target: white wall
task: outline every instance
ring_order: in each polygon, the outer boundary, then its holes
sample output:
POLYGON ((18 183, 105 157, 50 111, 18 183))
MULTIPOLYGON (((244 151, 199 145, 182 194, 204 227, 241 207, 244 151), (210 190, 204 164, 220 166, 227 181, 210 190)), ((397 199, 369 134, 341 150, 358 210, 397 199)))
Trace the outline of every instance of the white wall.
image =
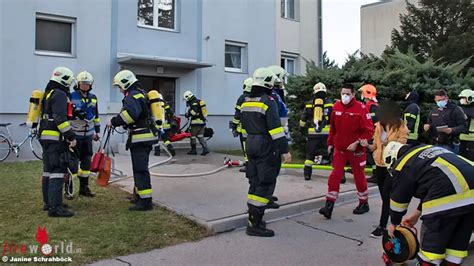
MULTIPOLYGON (((92 73, 95 79, 93 92, 97 94, 99 99, 105 102, 109 100, 112 74, 110 72, 111 59, 109 50, 110 46, 111 9, 109 0, 98 1, 94 0, 84 0, 80 1, 70 0, 2 0, 0 11, 0 29, 1 33, 0 62, 0 89, 0 113, 26 113, 28 106, 28 101, 32 90, 37 89, 43 90, 47 83, 54 68, 63 65, 69 68, 76 74, 82 70, 86 70, 92 73), (72 58, 35 55, 35 26, 36 12, 73 17, 77 18, 76 23, 76 37, 76 56, 72 58)), ((100 112, 106 112, 106 104, 99 104, 100 112)))
POLYGON ((391 33, 394 28, 399 29, 400 24, 399 15, 406 12, 406 5, 405 0, 397 0, 393 1, 386 1, 386 2, 362 6, 360 11, 361 13, 361 52, 365 54, 373 54, 377 56, 381 55, 387 46, 390 46, 391 42, 391 33))

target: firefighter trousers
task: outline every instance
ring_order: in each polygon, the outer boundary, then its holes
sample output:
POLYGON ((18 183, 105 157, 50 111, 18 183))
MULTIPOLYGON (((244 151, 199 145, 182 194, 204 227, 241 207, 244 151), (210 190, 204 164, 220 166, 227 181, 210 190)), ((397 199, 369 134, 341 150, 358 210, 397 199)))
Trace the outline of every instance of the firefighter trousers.
POLYGON ((421 231, 421 246, 418 255, 419 260, 436 264, 442 261, 443 259, 452 263, 461 264, 462 260, 468 255, 467 249, 468 250, 471 234, 474 228, 474 212, 452 217, 446 217, 428 218, 423 220, 421 231))
POLYGON ((312 166, 314 163, 315 158, 319 149, 323 149, 327 145, 325 145, 327 137, 327 135, 319 135, 315 137, 309 137, 307 138, 306 147, 306 156, 304 170, 304 176, 308 176, 311 177, 312 173, 312 166))
POLYGON ((325 198, 329 201, 335 202, 337 200, 339 192, 341 180, 344 173, 344 167, 348 161, 353 172, 355 183, 358 193, 357 193, 360 203, 366 203, 368 199, 368 190, 367 183, 364 171, 366 163, 366 152, 360 152, 340 151, 336 149, 334 152, 332 165, 333 169, 328 179, 328 193, 325 198))
POLYGON ((249 181, 248 204, 258 207, 262 207, 266 205, 273 194, 275 189, 276 181, 278 175, 281 167, 281 162, 280 153, 274 145, 270 136, 264 135, 249 135, 246 142, 248 161, 246 175, 249 181))
POLYGON ((43 172, 42 183, 43 203, 52 208, 60 208, 62 205, 62 192, 64 181, 64 176, 67 172, 68 163, 65 144, 61 142, 42 142, 43 152, 43 172))
POLYGON ((84 138, 78 138, 77 141, 77 146, 79 165, 77 173, 78 178, 83 179, 88 179, 90 174, 91 159, 93 154, 92 141, 92 137, 88 137, 84 138))
POLYGON ((191 135, 190 141, 192 149, 195 149, 196 145, 196 139, 198 139, 203 149, 207 149, 207 142, 205 138, 204 137, 205 125, 191 125, 190 130, 191 135))
POLYGON ((149 155, 152 149, 152 145, 134 144, 130 149, 132 164, 133 174, 135 186, 135 189, 140 199, 151 202, 152 196, 152 189, 149 170, 148 169, 149 159, 149 155))

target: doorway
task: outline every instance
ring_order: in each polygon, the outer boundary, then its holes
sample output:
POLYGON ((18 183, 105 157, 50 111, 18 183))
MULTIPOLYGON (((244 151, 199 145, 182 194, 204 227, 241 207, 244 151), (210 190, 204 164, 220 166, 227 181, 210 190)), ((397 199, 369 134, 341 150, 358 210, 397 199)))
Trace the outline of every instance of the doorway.
POLYGON ((143 86, 143 89, 147 91, 156 90, 162 94, 164 101, 168 103, 173 111, 176 112, 175 103, 176 105, 176 87, 175 89, 176 82, 175 78, 156 77, 148 76, 137 76, 137 78, 143 86))

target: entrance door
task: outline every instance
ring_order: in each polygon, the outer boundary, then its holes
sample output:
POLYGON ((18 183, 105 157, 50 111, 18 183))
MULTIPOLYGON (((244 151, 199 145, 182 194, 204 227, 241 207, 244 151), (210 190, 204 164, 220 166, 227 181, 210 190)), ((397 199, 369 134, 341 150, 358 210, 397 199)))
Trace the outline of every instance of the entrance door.
POLYGON ((176 90, 175 85, 176 79, 174 78, 157 77, 145 76, 137 76, 137 78, 143 86, 143 87, 147 92, 151 90, 156 90, 163 95, 163 98, 170 106, 174 113, 175 112, 176 90))

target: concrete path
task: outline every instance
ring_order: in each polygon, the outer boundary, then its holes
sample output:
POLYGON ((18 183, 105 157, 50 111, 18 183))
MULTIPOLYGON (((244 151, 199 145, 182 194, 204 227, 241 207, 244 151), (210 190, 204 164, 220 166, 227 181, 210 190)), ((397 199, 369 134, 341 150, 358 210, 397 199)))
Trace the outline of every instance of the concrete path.
MULTIPOLYGON (((198 242, 188 243, 156 250, 140 254, 136 254, 98 262, 94 265, 224 265, 228 266, 237 265, 383 265, 381 247, 381 239, 373 239, 369 235, 376 225, 378 220, 381 206, 379 197, 371 198, 371 212, 360 216, 352 215, 353 203, 335 207, 332 220, 327 220, 317 213, 313 212, 298 216, 291 217, 270 224, 267 226, 276 232, 276 236, 272 238, 248 237, 243 230, 239 230, 210 237, 198 242)), ((472 255, 466 260, 465 265, 474 265, 474 256, 472 255)), ((411 205, 412 209, 416 207, 416 203, 411 205)), ((413 261, 407 265, 414 265, 413 261)))
MULTIPOLYGON (((152 177, 153 197, 155 202, 200 223, 209 228, 212 232, 217 233, 231 230, 245 226, 247 209, 246 202, 248 183, 244 173, 240 173, 238 168, 227 168, 215 174, 188 178, 152 177)), ((301 170, 282 170, 282 174, 279 176, 275 194, 279 197, 279 203, 283 206, 278 210, 270 210, 267 216, 269 220, 279 219, 319 208, 324 202, 327 189, 327 181, 328 171, 315 171, 312 181, 305 181, 301 170)), ((207 172, 222 166, 225 158, 225 154, 212 153, 204 157, 199 155, 195 156, 184 155, 182 150, 178 155, 166 164, 151 169, 151 172, 179 174, 207 172)), ((349 181, 341 187, 341 192, 348 192, 341 194, 339 202, 355 200, 355 186, 352 182, 351 175, 347 174, 349 181)), ((115 157, 115 167, 125 172, 128 176, 132 175, 130 159, 128 155, 119 155, 115 157)), ((122 187, 128 191, 132 191, 134 179, 130 178, 114 184, 122 187)), ((165 160, 164 156, 157 157, 152 155, 150 159, 150 164, 165 160)), ((234 156, 231 159, 243 159, 234 156)), ((371 189, 375 192, 376 188, 371 189)))

